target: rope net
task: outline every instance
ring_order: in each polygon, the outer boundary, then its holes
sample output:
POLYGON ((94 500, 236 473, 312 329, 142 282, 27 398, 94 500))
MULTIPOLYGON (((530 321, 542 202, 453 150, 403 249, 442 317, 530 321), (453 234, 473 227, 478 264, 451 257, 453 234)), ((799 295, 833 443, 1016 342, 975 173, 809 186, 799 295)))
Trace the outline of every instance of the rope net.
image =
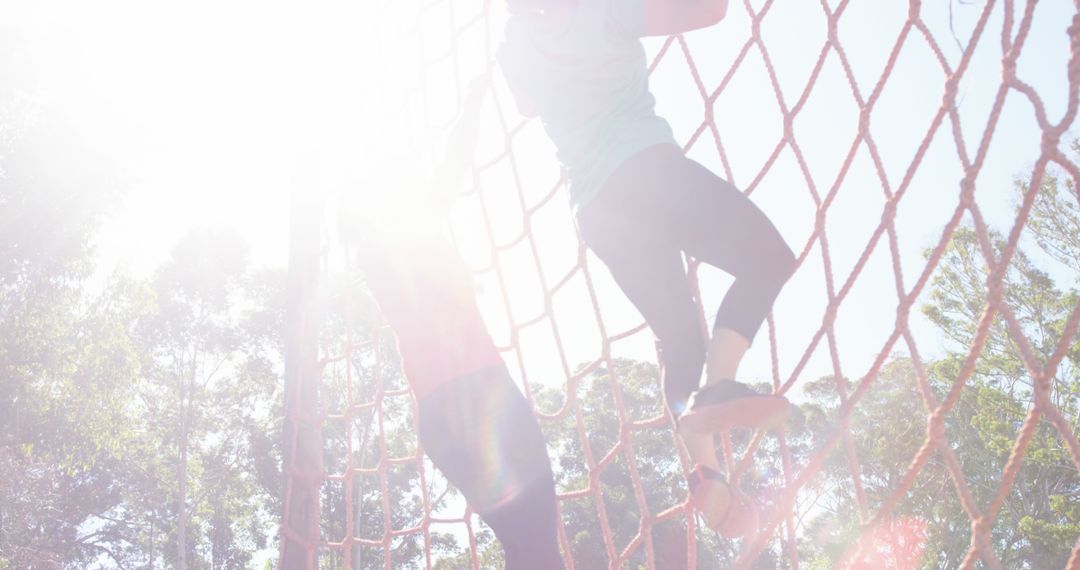
MULTIPOLYGON (((904 504, 932 463, 963 512, 968 546, 960 567, 1003 568, 992 534, 1037 434, 1048 432, 1080 469, 1076 424, 1056 404, 1052 381, 1078 335, 1080 305, 1071 306, 1059 342, 1048 351, 1034 345, 1004 286, 1041 187, 1056 171, 1076 187, 1080 172, 1065 135, 1077 116, 1080 63, 1080 4, 998 1, 951 6, 970 17, 966 30, 943 31, 947 7, 912 0, 905 6, 824 0, 818 5, 746 0, 730 4, 728 20, 711 30, 647 42, 659 113, 670 120, 689 154, 755 197, 798 253, 799 267, 768 323, 767 332, 744 366, 799 403, 799 388, 816 377, 829 376, 839 405, 818 437, 795 441, 784 431, 721 438, 730 481, 755 489, 764 505, 760 534, 738 541, 720 540, 696 520, 686 501, 685 477, 692 466, 677 449, 670 419, 661 408, 655 366, 627 364, 625 357, 656 362, 650 333, 599 264, 577 239, 554 154, 536 121, 522 120, 499 77, 488 100, 475 163, 449 228, 476 276, 479 299, 504 358, 548 434, 559 494, 560 540, 568 567, 812 567, 799 554, 823 493, 853 495, 859 532, 841 563, 853 568, 917 566, 927 528, 904 504), (993 327, 1001 326, 1019 353, 1033 389, 1022 423, 1015 428, 1000 477, 974 488, 947 423, 980 362, 993 327), (969 230, 987 273, 974 331, 946 385, 933 387, 924 350, 938 351, 918 311, 954 237, 969 230), (896 353, 904 355, 915 372, 907 394, 924 416, 907 419, 926 435, 886 483, 865 481, 858 437, 860 405, 873 396, 896 353), (1001 184, 994 158, 1019 147, 1026 153, 1005 175, 1025 166, 1026 189, 1008 213, 987 187, 1001 184), (823 489, 822 470, 836 461, 848 472, 843 487, 823 489), (1026 45, 1052 40, 1057 61, 1024 58, 1026 45), (1051 87, 1023 80, 1025 67, 1038 68, 1055 78, 1051 87), (857 29, 870 11, 887 24, 870 32, 857 29), (913 219, 924 219, 918 239, 901 239, 913 219), (1021 124, 1027 137, 1002 151, 997 140, 1016 137, 1021 124), (992 224, 1007 217, 1008 231, 997 237, 992 224), (891 115, 902 108, 921 109, 899 120, 891 115), (627 376, 649 378, 631 389, 627 376)), ((364 290, 351 251, 331 229, 331 201, 312 206, 298 200, 294 212, 281 556, 282 568, 491 567, 493 554, 482 524, 426 460, 415 438, 416 407, 399 370, 392 337, 364 290)), ((394 118, 378 134, 386 145, 416 148, 450 123, 470 77, 492 67, 505 15, 501 2, 385 1, 371 8, 368 24, 379 57, 364 71, 388 98, 365 103, 394 118)), ((725 278, 688 260, 705 316, 725 278)), ((1074 545, 1067 566, 1080 569, 1079 543, 1074 545)))

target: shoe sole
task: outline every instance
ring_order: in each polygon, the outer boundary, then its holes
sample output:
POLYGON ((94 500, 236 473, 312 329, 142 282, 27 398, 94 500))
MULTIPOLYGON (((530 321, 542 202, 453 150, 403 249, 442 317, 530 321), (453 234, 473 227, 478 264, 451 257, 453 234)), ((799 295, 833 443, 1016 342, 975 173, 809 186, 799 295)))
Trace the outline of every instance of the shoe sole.
POLYGON ((679 428, 691 433, 706 434, 724 431, 734 427, 757 429, 769 427, 783 422, 789 414, 790 404, 784 396, 769 395, 743 397, 717 404, 712 404, 688 411, 679 418, 679 428))

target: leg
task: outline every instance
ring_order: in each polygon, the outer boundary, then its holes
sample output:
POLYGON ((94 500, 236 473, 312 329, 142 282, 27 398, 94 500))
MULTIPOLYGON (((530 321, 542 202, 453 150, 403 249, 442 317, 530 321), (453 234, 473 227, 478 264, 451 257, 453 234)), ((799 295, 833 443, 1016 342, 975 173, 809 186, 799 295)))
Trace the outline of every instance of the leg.
POLYGON ((684 158, 675 170, 685 199, 672 202, 672 218, 684 221, 670 227, 672 239, 693 256, 731 274, 736 279, 720 304, 709 349, 705 386, 694 398, 693 405, 704 410, 692 421, 685 422, 686 429, 713 431, 728 425, 763 426, 780 421, 786 416, 788 405, 782 396, 757 395, 743 384, 733 381, 743 356, 772 309, 772 304, 795 267, 795 256, 767 217, 742 193, 697 163, 684 158))
POLYGON ((504 549, 508 570, 543 570, 564 568, 558 545, 556 499, 552 472, 545 442, 535 417, 527 402, 510 379, 504 366, 484 370, 444 385, 420 403, 420 438, 426 452, 448 481, 457 487, 495 533, 504 549))
POLYGON ((709 342, 706 366, 706 374, 707 382, 722 379, 734 379, 739 365, 750 345, 750 340, 737 331, 727 327, 714 327, 713 334, 709 342))
MULTIPOLYGON (((657 337, 663 370, 662 382, 666 404, 673 417, 678 418, 685 410, 690 396, 699 387, 704 366, 706 346, 697 308, 680 252, 659 240, 648 229, 649 219, 602 202, 593 205, 580 215, 579 224, 584 240, 605 264, 622 290, 644 317, 657 337)), ((683 441, 693 462, 718 470, 719 464, 712 435, 683 434, 683 441)))
POLYGON ((679 186, 679 200, 669 200, 668 218, 673 221, 668 227, 672 240, 689 254, 732 275, 735 281, 724 297, 715 319, 713 336, 709 348, 707 383, 734 378, 742 357, 770 312, 781 289, 793 272, 795 264, 794 255, 774 226, 761 210, 741 192, 702 166, 684 157, 676 163, 674 178, 679 186))
MULTIPOLYGON (((616 217, 627 220, 622 228, 596 230, 596 240, 610 239, 615 233, 621 241, 633 239, 664 251, 684 251, 733 275, 735 282, 723 299, 709 344, 707 384, 724 389, 712 392, 712 398, 695 398, 693 405, 709 405, 716 411, 700 425, 698 420, 687 422, 686 427, 712 432, 733 425, 756 427, 774 420, 788 408, 783 397, 762 397, 740 384, 731 381, 744 354, 769 312, 775 299, 794 267, 794 256, 766 216, 744 195, 700 165, 686 158, 676 146, 659 146, 644 151, 612 176, 608 186, 581 215, 583 226, 600 224, 594 220, 616 217), (731 405, 726 409, 711 405, 724 402, 731 405)), ((646 317, 655 330, 654 318, 646 312, 646 317)), ((637 263, 651 263, 638 257, 637 263)))
MULTIPOLYGON (((705 339, 698 320, 697 306, 682 261, 685 237, 680 226, 710 213, 715 217, 717 211, 699 212, 690 221, 684 210, 704 206, 692 201, 697 192, 684 193, 679 168, 691 164, 677 147, 659 146, 643 152, 614 174, 595 201, 579 213, 579 226, 586 242, 608 267, 619 286, 644 316, 659 340, 665 372, 664 389, 669 410, 683 423, 690 393, 698 388, 705 359, 705 339)), ((703 511, 710 526, 729 532, 741 532, 752 525, 752 505, 718 477, 692 478, 692 492, 696 506, 703 511)), ((692 459, 698 464, 695 473, 715 473, 719 467, 712 430, 681 430, 680 434, 692 459)), ((721 331, 722 350, 712 350, 716 354, 723 354, 728 366, 737 366, 760 322, 753 329, 745 323, 736 323, 731 335, 721 331)), ((737 304, 741 293, 732 298, 725 298, 725 305, 737 304)), ((737 406, 745 403, 744 394, 731 398, 737 406)), ((752 419, 756 408, 750 405, 751 414, 743 416, 752 419)))
POLYGON ((784 397, 758 395, 734 380, 742 358, 769 313, 777 296, 794 269, 794 255, 766 216, 746 196, 693 161, 684 158, 680 165, 678 178, 685 192, 685 199, 673 203, 674 215, 683 222, 670 226, 671 235, 688 253, 733 275, 736 279, 726 294, 717 313, 709 349, 705 387, 696 395, 693 404, 702 411, 693 420, 684 422, 686 429, 710 431, 729 425, 760 427, 781 421, 787 415, 788 405, 784 397))
MULTIPOLYGON (((579 227, 586 243, 607 267, 620 288, 647 321, 658 341, 660 356, 664 369, 663 387, 667 405, 674 416, 682 412, 691 393, 698 388, 704 367, 706 346, 697 311, 697 307, 680 251, 655 238, 647 226, 649 220, 611 208, 600 202, 591 206, 579 216, 579 227)), ((598 202, 607 196, 600 196, 598 202)))

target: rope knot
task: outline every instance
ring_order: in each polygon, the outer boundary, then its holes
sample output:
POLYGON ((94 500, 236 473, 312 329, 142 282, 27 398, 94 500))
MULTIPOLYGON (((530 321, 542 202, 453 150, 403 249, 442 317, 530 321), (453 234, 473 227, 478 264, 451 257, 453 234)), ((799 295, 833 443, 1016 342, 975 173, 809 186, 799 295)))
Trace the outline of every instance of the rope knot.
POLYGON ((919 15, 921 10, 921 0, 910 0, 909 5, 909 12, 908 17, 909 21, 915 21, 919 19, 919 15))

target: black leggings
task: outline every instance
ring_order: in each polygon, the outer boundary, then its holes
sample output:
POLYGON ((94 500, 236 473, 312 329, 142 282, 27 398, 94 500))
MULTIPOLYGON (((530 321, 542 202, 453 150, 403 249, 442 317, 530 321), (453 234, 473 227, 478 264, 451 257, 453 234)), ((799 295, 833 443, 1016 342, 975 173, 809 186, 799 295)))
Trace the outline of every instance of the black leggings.
POLYGON ((419 403, 419 436, 425 451, 447 480, 460 490, 469 503, 492 529, 504 549, 507 570, 547 570, 565 568, 558 547, 556 497, 552 471, 545 441, 533 412, 503 365, 479 371, 441 386, 419 403))
POLYGON ((740 191, 682 153, 675 145, 658 145, 645 150, 628 160, 608 181, 595 200, 579 212, 579 227, 586 243, 607 266, 617 283, 645 318, 658 339, 664 371, 664 392, 671 413, 681 414, 691 393, 698 387, 706 356, 706 340, 702 333, 694 296, 682 257, 683 252, 729 273, 736 279, 724 297, 713 327, 732 329, 752 341, 769 313, 782 287, 794 270, 795 256, 767 217, 740 191))

